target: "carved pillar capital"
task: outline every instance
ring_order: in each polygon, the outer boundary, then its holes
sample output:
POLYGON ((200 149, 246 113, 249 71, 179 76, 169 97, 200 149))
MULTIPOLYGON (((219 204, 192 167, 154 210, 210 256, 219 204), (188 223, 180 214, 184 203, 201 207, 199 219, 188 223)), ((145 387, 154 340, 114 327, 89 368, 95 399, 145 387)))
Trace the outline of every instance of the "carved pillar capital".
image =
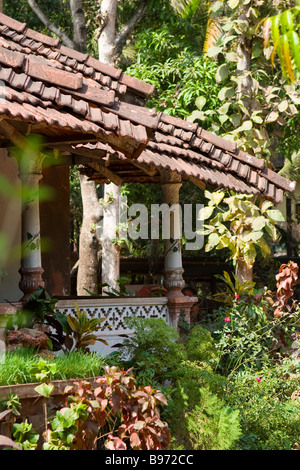
POLYGON ((44 272, 43 268, 20 268, 19 272, 21 276, 21 279, 19 283, 20 290, 24 293, 24 295, 21 300, 24 303, 28 302, 32 294, 40 287, 46 287, 42 277, 44 272))
POLYGON ((183 274, 184 272, 183 268, 179 267, 177 268, 170 269, 166 269, 163 271, 164 279, 164 287, 167 289, 168 293, 168 297, 174 297, 183 296, 182 291, 181 293, 182 290, 185 286, 185 282, 183 278, 183 274))
POLYGON ((42 174, 43 162, 46 157, 45 155, 39 152, 37 152, 30 155, 26 154, 22 156, 22 157, 19 162, 19 176, 22 180, 25 177, 33 177, 34 175, 42 177, 42 174))

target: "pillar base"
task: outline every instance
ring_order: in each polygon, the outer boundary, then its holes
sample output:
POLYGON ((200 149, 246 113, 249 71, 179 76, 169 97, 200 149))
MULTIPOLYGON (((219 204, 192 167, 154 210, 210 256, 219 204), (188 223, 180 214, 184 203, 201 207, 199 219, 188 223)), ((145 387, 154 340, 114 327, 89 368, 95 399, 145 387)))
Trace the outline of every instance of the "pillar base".
POLYGON ((170 298, 178 298, 184 296, 182 292, 182 290, 185 286, 185 282, 183 278, 184 269, 180 268, 175 268, 177 269, 164 270, 163 274, 164 276, 164 286, 167 290, 167 297, 170 298))
POLYGON ((178 329, 178 324, 181 312, 183 312, 185 321, 190 324, 190 315, 192 307, 198 302, 198 297, 189 297, 183 295, 179 297, 168 297, 168 307, 170 319, 172 326, 176 329, 178 329))
POLYGON ((23 304, 29 301, 32 294, 40 287, 46 287, 42 277, 44 270, 41 268, 21 268, 19 271, 21 278, 19 285, 20 289, 24 294, 24 295, 20 300, 23 304))

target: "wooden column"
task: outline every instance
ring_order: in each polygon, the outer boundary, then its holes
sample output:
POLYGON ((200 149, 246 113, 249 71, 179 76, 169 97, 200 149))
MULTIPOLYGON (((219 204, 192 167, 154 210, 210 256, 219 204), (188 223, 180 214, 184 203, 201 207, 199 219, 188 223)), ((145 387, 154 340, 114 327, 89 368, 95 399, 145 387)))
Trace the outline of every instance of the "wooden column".
POLYGON ((167 290, 169 312, 172 325, 177 329, 180 314, 183 313, 187 322, 190 322, 190 314, 191 308, 199 299, 186 296, 181 292, 185 285, 183 274, 181 244, 182 233, 181 232, 182 222, 181 213, 179 205, 179 193, 182 185, 181 176, 175 173, 165 172, 161 172, 161 181, 164 197, 164 203, 171 207, 172 205, 174 210, 170 211, 170 238, 165 240, 164 280, 164 286, 167 290))
POLYGON ((22 212, 21 217, 22 233, 21 231, 22 250, 21 267, 19 271, 21 278, 19 286, 24 295, 21 300, 24 304, 28 301, 31 295, 40 286, 44 287, 44 283, 42 276, 44 271, 42 267, 41 256, 40 227, 39 198, 39 182, 42 177, 42 165, 43 157, 39 155, 32 158, 23 158, 19 165, 19 174, 22 184, 22 212))

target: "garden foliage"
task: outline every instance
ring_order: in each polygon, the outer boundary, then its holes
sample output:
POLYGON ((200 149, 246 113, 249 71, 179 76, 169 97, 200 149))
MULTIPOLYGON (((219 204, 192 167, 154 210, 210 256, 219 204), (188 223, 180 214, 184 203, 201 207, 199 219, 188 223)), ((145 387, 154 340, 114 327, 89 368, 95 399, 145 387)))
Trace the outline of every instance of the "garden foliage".
MULTIPOLYGON (((299 339, 299 306, 291 295, 297 278, 297 264, 290 262, 280 268, 277 278, 277 291, 271 293, 266 289, 256 290, 254 283, 240 283, 226 272, 222 278, 228 290, 219 298, 225 302, 203 323, 190 325, 181 321, 178 333, 161 319, 128 318, 127 323, 136 332, 117 347, 119 351, 106 358, 105 373, 98 378, 96 389, 84 380, 77 380, 72 387, 67 389, 65 406, 56 412, 56 416, 46 419, 43 448, 48 450, 97 449, 124 450, 128 449, 242 450, 296 450, 300 434, 300 365, 294 354, 293 338, 299 339), (278 308, 278 299, 281 299, 281 316, 274 314, 278 308)), ((37 449, 38 436, 28 422, 20 423, 18 419, 20 409, 17 398, 10 395, 5 407, 14 421, 13 434, 15 444, 24 449, 37 449)), ((52 362, 41 359, 29 369, 42 384, 36 388, 42 396, 45 404, 51 399, 51 383, 57 370, 52 362)), ((82 355, 88 354, 79 350, 82 355)))

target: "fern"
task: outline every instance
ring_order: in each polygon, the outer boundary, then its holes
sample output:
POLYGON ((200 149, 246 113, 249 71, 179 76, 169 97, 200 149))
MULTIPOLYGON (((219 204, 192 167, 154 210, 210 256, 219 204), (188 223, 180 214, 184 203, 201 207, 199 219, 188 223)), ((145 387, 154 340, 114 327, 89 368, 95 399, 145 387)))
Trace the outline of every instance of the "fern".
POLYGON ((241 431, 239 418, 239 414, 237 410, 233 410, 215 395, 205 388, 200 390, 201 399, 200 403, 187 415, 187 427, 192 447, 195 450, 228 450, 232 449, 233 444, 238 440, 241 435, 241 431))

